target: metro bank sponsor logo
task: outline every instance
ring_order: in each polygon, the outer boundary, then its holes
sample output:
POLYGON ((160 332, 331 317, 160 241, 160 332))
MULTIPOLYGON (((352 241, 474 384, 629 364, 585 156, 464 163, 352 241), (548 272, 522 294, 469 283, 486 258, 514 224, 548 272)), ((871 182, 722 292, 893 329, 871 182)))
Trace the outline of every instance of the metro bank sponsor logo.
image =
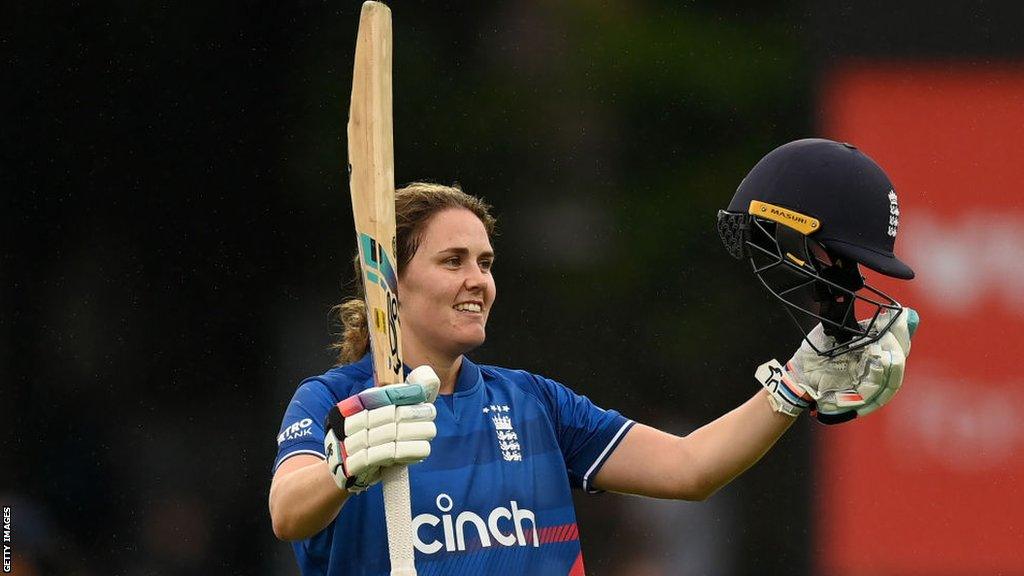
POLYGON ((278 446, 287 440, 292 440, 303 437, 312 436, 312 428, 311 428, 313 421, 309 418, 305 418, 292 424, 281 431, 277 438, 278 446))

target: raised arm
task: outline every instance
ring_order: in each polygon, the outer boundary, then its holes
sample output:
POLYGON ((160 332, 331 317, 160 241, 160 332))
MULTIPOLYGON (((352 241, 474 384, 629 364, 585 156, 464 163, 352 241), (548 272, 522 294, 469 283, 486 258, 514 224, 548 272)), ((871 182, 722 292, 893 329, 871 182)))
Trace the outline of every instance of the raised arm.
POLYGON ((686 436, 680 437, 640 424, 633 426, 596 476, 594 486, 599 489, 662 498, 690 500, 704 500, 757 462, 793 423, 796 419, 774 411, 767 398, 767 391, 762 390, 740 406, 686 436))
POLYGON ((819 324, 784 367, 772 359, 757 369, 756 376, 764 388, 742 405, 684 437, 676 436, 639 424, 633 427, 597 474, 593 485, 600 489, 663 498, 704 500, 758 461, 806 408, 816 408, 818 421, 828 424, 843 423, 868 414, 890 401, 902 384, 906 360, 919 319, 915 311, 907 308, 879 340, 862 349, 833 357, 819 355, 816 350, 829 343, 819 324))

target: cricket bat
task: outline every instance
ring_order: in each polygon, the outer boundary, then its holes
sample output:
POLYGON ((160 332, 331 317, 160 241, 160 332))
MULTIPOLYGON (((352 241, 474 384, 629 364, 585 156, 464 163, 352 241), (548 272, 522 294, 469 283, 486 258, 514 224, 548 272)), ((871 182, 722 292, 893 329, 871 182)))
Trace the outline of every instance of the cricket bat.
MULTIPOLYGON (((404 381, 401 347, 401 327, 398 314, 392 103, 392 30, 390 9, 382 3, 367 0, 362 6, 356 44, 348 125, 348 170, 354 221, 364 286, 370 344, 376 385, 381 386, 404 381)), ((415 568, 408 466, 402 465, 385 468, 383 475, 383 494, 392 576, 415 576, 415 568)))

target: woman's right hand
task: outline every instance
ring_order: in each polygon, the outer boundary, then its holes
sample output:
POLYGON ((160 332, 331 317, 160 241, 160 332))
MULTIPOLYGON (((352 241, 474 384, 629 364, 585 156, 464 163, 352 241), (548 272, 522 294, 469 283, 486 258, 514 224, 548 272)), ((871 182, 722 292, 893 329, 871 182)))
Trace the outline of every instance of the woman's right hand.
POLYGON ((439 378, 429 366, 421 366, 410 373, 405 383, 367 389, 338 403, 330 409, 326 418, 324 446, 328 468, 339 488, 355 493, 361 492, 381 479, 381 469, 396 464, 411 464, 424 460, 430 453, 430 442, 436 435, 434 402, 440 386, 439 378))

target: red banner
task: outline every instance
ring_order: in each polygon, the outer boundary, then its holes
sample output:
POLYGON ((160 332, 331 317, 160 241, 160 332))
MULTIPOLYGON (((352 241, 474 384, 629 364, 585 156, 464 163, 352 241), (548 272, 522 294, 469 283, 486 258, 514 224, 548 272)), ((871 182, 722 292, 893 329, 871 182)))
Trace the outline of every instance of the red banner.
POLYGON ((966 63, 883 65, 871 63, 842 67, 825 79, 821 101, 823 134, 828 138, 851 142, 882 165, 895 185, 901 212, 896 253, 918 273, 915 281, 898 281, 870 273, 869 280, 921 313, 921 328, 913 343, 903 388, 890 406, 850 425, 818 429, 817 523, 816 572, 823 574, 1024 574, 1024 464, 1024 391, 1024 125, 1024 67, 989 67, 966 63))

